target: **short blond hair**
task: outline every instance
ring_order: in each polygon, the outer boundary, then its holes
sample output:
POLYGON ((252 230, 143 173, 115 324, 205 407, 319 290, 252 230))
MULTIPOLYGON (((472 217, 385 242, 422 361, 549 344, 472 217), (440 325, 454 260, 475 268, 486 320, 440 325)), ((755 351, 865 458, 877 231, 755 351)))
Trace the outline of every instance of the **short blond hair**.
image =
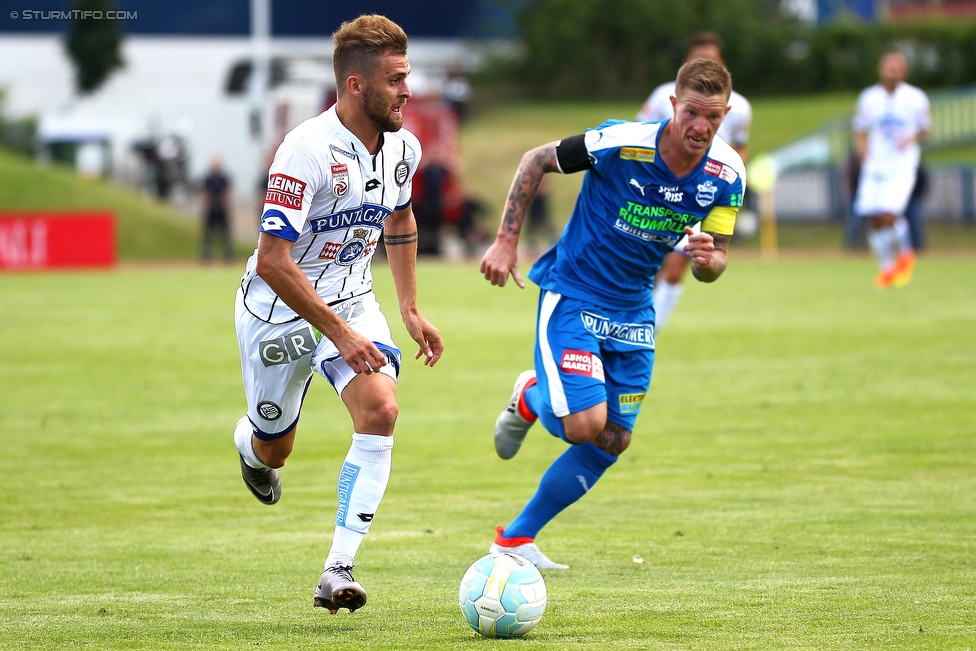
POLYGON ((703 58, 695 58, 685 63, 679 70, 676 81, 676 94, 680 94, 684 91, 694 91, 706 96, 723 95, 728 102, 732 89, 732 81, 730 73, 723 64, 703 58))
POLYGON ((401 27, 384 16, 376 14, 364 14, 353 20, 342 23, 332 36, 334 46, 333 53, 333 65, 337 86, 337 92, 340 96, 345 90, 345 79, 354 74, 361 74, 370 78, 375 71, 380 57, 385 53, 406 54, 407 48, 407 36, 401 27))

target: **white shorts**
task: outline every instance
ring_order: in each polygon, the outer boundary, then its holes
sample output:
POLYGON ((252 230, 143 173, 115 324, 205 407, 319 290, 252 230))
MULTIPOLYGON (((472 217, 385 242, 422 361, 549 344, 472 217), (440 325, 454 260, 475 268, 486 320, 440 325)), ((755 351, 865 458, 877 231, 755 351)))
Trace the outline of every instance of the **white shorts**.
MULTIPOLYGON (((328 379, 339 396, 356 374, 340 356, 332 341, 320 335, 308 322, 301 319, 280 325, 270 324, 256 318, 244 307, 242 293, 238 291, 235 307, 235 321, 240 350, 248 416, 254 427, 257 439, 273 440, 286 434, 297 425, 303 401, 314 370, 328 379)), ((386 355, 388 363, 379 370, 396 381, 400 367, 401 353, 393 342, 388 323, 372 293, 331 306, 333 310, 355 331, 369 339, 386 355)))
POLYGON ((879 175, 871 174, 862 175, 858 185, 854 206, 855 214, 862 217, 869 217, 885 213, 896 215, 903 215, 914 187, 916 179, 916 171, 912 168, 907 167, 894 174, 879 175))

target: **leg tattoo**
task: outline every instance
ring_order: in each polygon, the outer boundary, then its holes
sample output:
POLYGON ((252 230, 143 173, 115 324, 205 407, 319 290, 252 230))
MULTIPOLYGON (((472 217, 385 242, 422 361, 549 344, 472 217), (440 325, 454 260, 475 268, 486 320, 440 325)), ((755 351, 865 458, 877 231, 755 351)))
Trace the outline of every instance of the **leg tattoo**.
POLYGON ((619 456, 629 447, 631 440, 631 432, 623 427, 611 422, 607 422, 605 429, 592 441, 598 448, 614 456, 619 456))

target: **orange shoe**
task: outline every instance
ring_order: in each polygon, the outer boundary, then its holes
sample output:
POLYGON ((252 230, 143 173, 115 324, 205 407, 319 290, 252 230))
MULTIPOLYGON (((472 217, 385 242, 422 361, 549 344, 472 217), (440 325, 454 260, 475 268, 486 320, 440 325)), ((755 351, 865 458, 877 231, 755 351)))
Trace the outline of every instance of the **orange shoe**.
POLYGON ((913 252, 909 251, 900 255, 896 262, 894 269, 894 273, 890 284, 896 287, 902 287, 908 284, 912 278, 913 270, 915 265, 916 257, 913 252))
POLYGON ((880 289, 887 289, 892 285, 896 272, 896 267, 893 266, 880 271, 876 277, 876 286, 880 289))

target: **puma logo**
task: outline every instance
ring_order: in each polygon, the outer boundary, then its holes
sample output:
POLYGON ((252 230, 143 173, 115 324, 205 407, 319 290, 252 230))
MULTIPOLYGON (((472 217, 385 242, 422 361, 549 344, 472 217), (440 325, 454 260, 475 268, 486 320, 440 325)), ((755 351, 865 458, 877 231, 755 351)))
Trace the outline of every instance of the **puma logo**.
POLYGON ((648 185, 652 185, 653 182, 649 182, 645 184, 641 184, 637 182, 634 178, 631 178, 629 184, 637 188, 641 192, 641 196, 645 196, 644 190, 648 185))

